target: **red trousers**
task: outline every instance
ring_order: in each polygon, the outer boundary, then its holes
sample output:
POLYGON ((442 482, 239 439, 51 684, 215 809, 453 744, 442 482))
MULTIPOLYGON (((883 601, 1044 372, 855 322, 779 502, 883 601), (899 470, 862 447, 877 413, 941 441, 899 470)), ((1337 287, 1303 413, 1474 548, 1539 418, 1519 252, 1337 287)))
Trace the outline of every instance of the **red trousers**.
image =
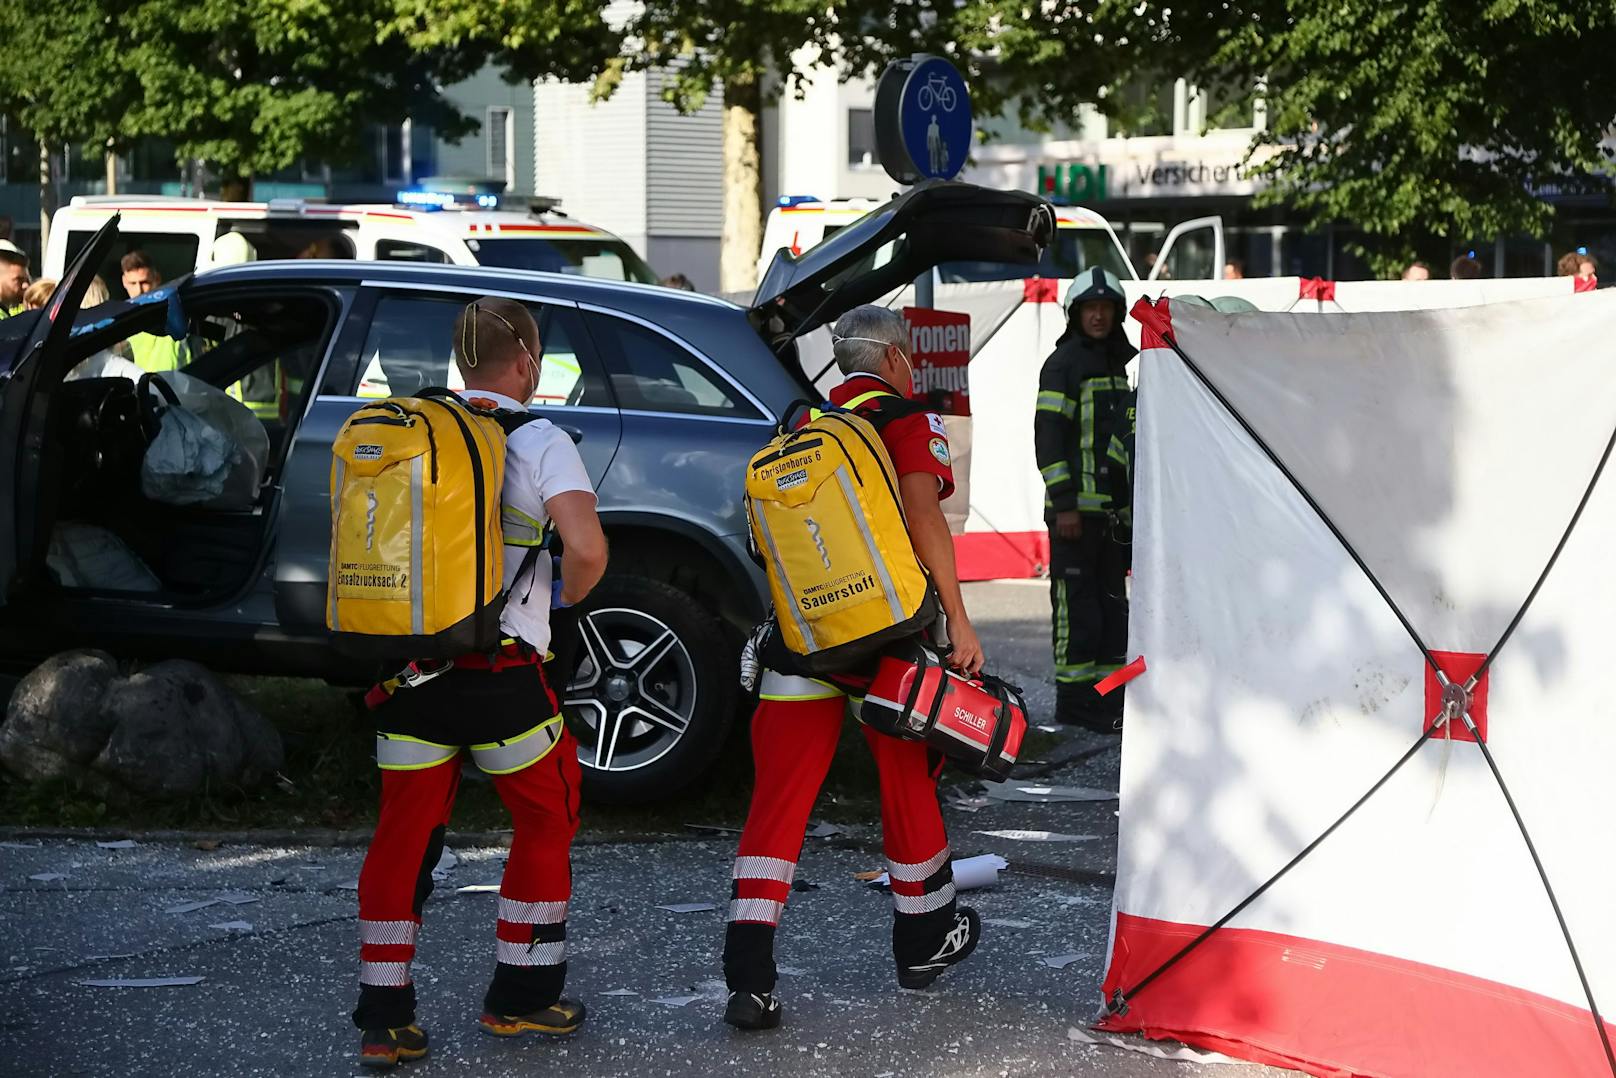
MULTIPOLYGON (((811 811, 833 759, 844 723, 846 697, 824 683, 765 672, 762 699, 751 726, 756 785, 735 863, 725 951, 725 971, 730 990, 762 993, 773 990, 776 974, 773 956, 774 933, 791 888, 811 811)), ((899 966, 925 961, 954 923, 954 889, 948 841, 937 798, 937 777, 943 761, 923 745, 864 730, 878 769, 884 846, 894 901, 893 948, 899 966)))
POLYGON ((391 715, 392 701, 379 710, 378 759, 383 765, 380 817, 359 878, 361 990, 353 1021, 362 1029, 397 1028, 415 1021, 415 994, 410 972, 424 902, 433 887, 431 872, 439 860, 466 753, 487 770, 513 821, 513 837, 498 896, 495 976, 485 999, 485 1010, 498 1015, 527 1014, 557 1001, 565 980, 566 913, 571 891, 570 846, 578 824, 580 773, 576 741, 559 722, 532 732, 533 715, 554 705, 534 667, 500 673, 458 671, 410 692, 408 706, 391 715), (482 706, 473 736, 489 740, 473 744, 456 744, 451 732, 465 727, 451 705, 473 699, 482 706), (507 733, 500 733, 498 696, 509 700, 507 733), (439 733, 422 716, 443 715, 439 733), (535 762, 520 764, 524 754, 540 753, 535 762), (411 733, 385 732, 402 724, 411 733), (522 765, 502 773, 501 763, 522 765))

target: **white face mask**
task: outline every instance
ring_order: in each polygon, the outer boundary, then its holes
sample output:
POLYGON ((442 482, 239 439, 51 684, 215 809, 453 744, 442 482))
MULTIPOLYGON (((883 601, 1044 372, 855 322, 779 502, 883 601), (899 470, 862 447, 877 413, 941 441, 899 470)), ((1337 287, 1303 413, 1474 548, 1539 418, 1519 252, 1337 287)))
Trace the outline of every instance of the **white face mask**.
POLYGON ((524 342, 521 346, 528 361, 531 372, 531 388, 523 402, 524 406, 531 403, 536 395, 540 384, 540 363, 527 348, 524 342))

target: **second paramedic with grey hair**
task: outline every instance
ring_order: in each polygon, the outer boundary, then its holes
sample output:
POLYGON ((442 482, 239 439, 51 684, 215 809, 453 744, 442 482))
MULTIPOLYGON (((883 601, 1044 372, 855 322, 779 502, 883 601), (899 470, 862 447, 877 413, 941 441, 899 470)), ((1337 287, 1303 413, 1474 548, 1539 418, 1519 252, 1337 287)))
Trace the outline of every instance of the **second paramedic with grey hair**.
MULTIPOLYGON (((775 994, 774 936, 789 893, 810 813, 835 753, 849 696, 864 696, 879 659, 842 674, 809 676, 775 631, 762 643, 760 699, 751 727, 756 783, 735 866, 723 962, 729 997, 724 1021, 744 1031, 778 1027, 783 1009, 775 994)), ((899 313, 867 304, 844 314, 832 331, 836 360, 847 379, 829 393, 831 404, 856 412, 875 427, 895 469, 908 542, 936 589, 952 646, 949 663, 969 675, 981 670, 984 653, 964 607, 955 565, 952 538, 939 503, 954 490, 950 452, 941 417, 910 400, 913 384, 908 327, 899 313)), ((893 948, 898 984, 921 989, 973 952, 982 932, 976 911, 956 905, 950 850, 936 790, 943 758, 923 743, 900 739, 863 728, 879 774, 884 844, 894 900, 893 948)))

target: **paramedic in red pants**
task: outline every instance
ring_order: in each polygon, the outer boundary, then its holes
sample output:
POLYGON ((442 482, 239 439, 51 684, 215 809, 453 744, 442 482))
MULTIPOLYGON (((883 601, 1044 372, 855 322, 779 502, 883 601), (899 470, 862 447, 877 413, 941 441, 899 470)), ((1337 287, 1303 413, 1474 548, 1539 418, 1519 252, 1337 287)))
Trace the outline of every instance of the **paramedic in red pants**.
MULTIPOLYGON (((870 677, 814 679, 793 671, 792 656, 774 633, 761 649, 760 703, 751 726, 756 784, 734 869, 723 966, 730 994, 724 1021, 743 1030, 766 1029, 779 1025, 782 1009, 775 995, 774 935, 792 883, 810 813, 839 741, 848 696, 860 696, 870 677)), ((847 379, 829 395, 832 402, 859 412, 875 425, 896 468, 911 544, 937 589, 952 649, 950 663, 969 674, 981 670, 983 653, 962 601, 951 537, 939 502, 954 490, 949 448, 940 417, 906 402, 913 389, 908 328, 899 313, 869 304, 850 311, 837 322, 832 335, 836 361, 847 379)), ((893 948, 900 986, 921 989, 974 950, 982 930, 975 911, 956 905, 949 847, 937 797, 937 777, 943 759, 925 746, 864 730, 879 773, 884 842, 894 902, 893 948)))
MULTIPOLYGON (((489 775, 513 819, 514 833, 498 899, 494 972, 480 1024, 489 1034, 571 1033, 584 1021, 584 1006, 564 998, 566 913, 571 889, 570 846, 578 821, 579 769, 576 744, 559 717, 557 702, 540 665, 550 643, 549 608, 579 602, 595 586, 608 559, 589 478, 572 439, 542 419, 514 429, 508 437, 503 495, 506 603, 500 624, 507 641, 498 653, 458 658, 447 672, 412 687, 401 687, 376 710, 382 786, 380 818, 359 879, 360 999, 352 1019, 361 1030, 361 1063, 382 1068, 427 1054, 427 1035, 418 1027, 410 964, 465 757, 489 775), (552 599, 552 559, 540 555, 524 573, 523 554, 551 521, 563 540, 561 585, 552 599)), ((523 304, 487 298, 465 307, 454 326, 455 357, 471 404, 522 412, 538 386, 540 346, 535 322, 523 304)))

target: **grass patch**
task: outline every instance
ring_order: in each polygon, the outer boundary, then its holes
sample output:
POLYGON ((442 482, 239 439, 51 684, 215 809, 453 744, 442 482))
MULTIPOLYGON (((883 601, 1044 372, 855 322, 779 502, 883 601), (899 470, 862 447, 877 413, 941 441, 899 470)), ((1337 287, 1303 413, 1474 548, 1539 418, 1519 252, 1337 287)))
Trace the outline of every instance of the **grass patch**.
MULTIPOLYGON (((217 789, 178 802, 112 801, 67 781, 28 786, 0 776, 0 822, 13 825, 159 829, 273 830, 306 828, 367 829, 375 824, 381 778, 373 760, 374 728, 356 693, 314 680, 260 677, 226 677, 227 685, 282 732, 286 753, 283 780, 253 790, 217 789)), ((591 838, 683 831, 686 824, 739 828, 744 821, 752 788, 749 740, 740 721, 711 772, 682 795, 650 805, 617 806, 585 801, 581 834, 591 838)), ((876 823, 879 817, 878 774, 861 732, 847 722, 813 817, 835 823, 876 823)), ((463 774, 452 825, 457 830, 501 830, 511 822, 492 784, 473 768, 463 774)), ((1029 729, 1021 757, 1029 762, 1042 758, 1061 738, 1029 729)), ((944 787, 969 781, 963 773, 951 770, 943 774, 944 787)))

